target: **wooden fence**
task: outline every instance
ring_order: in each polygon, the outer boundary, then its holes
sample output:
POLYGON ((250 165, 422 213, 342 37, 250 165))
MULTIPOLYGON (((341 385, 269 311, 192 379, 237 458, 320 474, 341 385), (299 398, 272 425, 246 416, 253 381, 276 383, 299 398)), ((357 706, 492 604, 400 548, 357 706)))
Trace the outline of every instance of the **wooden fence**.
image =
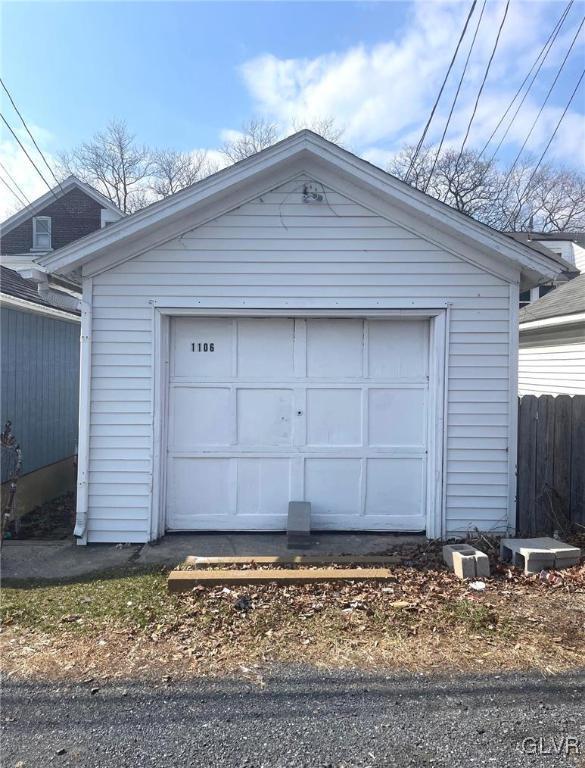
POLYGON ((585 396, 537 396, 527 395, 519 399, 517 521, 517 532, 521 535, 551 534, 556 529, 562 534, 575 529, 585 532, 585 396))

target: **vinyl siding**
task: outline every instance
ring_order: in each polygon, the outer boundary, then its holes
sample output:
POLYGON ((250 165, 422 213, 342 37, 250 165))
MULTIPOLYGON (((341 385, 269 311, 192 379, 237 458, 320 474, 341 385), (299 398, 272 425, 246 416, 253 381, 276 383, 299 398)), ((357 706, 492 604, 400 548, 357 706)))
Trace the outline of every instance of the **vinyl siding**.
POLYGON ((0 311, 1 339, 1 423, 11 420, 14 434, 22 449, 23 473, 28 473, 76 454, 78 427, 79 355, 80 323, 56 319, 29 312, 2 307, 0 311))
POLYGON ((88 541, 148 541, 152 472, 152 347, 153 299, 207 298, 224 307, 233 299, 245 299, 249 307, 270 308, 272 300, 287 299, 291 307, 318 306, 320 299, 344 299, 357 308, 378 298, 404 302, 414 299, 451 303, 448 373, 449 380, 446 491, 448 534, 476 526, 485 530, 504 530, 508 520, 509 314, 511 285, 427 241, 332 190, 326 190, 326 202, 314 204, 302 203, 297 180, 272 191, 156 249, 148 251, 93 278, 92 370, 88 541))
POLYGON ((521 331, 519 353, 519 395, 558 395, 562 394, 575 395, 585 395, 585 324, 521 331))

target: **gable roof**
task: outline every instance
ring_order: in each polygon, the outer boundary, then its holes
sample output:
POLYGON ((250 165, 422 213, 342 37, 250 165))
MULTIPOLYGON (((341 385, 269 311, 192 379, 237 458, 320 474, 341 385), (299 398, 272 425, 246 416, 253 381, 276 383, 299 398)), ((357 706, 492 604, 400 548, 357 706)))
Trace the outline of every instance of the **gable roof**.
POLYGON ((574 314, 585 313, 585 274, 573 279, 553 290, 541 298, 522 308, 519 314, 519 320, 520 324, 556 317, 564 317, 574 314))
POLYGON ((17 272, 0 264, 0 294, 12 297, 28 303, 35 304, 44 307, 55 309, 74 315, 79 316, 80 311, 61 306, 46 299, 39 294, 37 283, 33 280, 27 279, 23 277, 17 272))
POLYGON ((65 273, 101 257, 119 261, 130 258, 195 228, 204 221, 214 217, 246 201, 246 190, 256 189, 256 196, 267 189, 260 184, 269 184, 278 172, 283 179, 288 171, 289 178, 303 171, 323 176, 334 171, 342 181, 359 187, 375 197, 382 203, 386 202, 423 222, 439 238, 441 233, 455 238, 478 253, 506 260, 521 270, 526 279, 536 283, 544 277, 550 279, 572 269, 570 264, 554 254, 540 252, 459 212, 318 135, 305 129, 256 154, 218 172, 105 228, 78 240, 63 248, 38 258, 38 263, 49 271, 65 273))
POLYGON ((121 219, 124 215, 117 206, 104 195, 87 183, 83 182, 74 175, 70 175, 57 186, 56 186, 24 208, 17 212, 0 224, 0 229, 4 235, 25 221, 29 218, 34 216, 57 198, 61 198, 74 188, 77 188, 93 199, 101 206, 117 214, 121 219))

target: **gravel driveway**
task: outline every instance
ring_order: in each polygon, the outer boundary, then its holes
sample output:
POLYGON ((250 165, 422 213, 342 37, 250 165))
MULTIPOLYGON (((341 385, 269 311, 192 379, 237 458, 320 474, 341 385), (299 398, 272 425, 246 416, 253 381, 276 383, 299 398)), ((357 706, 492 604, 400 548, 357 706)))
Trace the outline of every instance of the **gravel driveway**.
POLYGON ((30 768, 50 765, 113 768, 155 766, 170 768, 251 768, 437 766, 561 766, 585 764, 585 682, 582 674, 544 678, 537 674, 447 678, 407 677, 281 668, 254 683, 244 679, 199 680, 188 683, 77 684, 5 683, 3 694, 3 768, 30 768), (580 756, 573 753, 578 739, 580 756))

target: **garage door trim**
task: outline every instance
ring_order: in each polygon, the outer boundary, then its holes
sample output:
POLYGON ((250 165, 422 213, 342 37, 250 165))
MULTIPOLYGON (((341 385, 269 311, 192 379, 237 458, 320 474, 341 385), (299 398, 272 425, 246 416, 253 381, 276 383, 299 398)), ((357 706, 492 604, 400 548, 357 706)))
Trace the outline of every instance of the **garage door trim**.
POLYGON ((426 521, 426 535, 432 539, 442 536, 444 529, 445 492, 443 480, 446 432, 446 382, 448 359, 448 347, 449 307, 405 309, 401 308, 380 308, 381 301, 376 307, 367 308, 320 308, 294 309, 284 306, 272 309, 247 309, 243 307, 213 308, 194 306, 163 306, 153 303, 153 484, 151 499, 151 535, 154 540, 164 534, 166 525, 166 457, 169 391, 170 341, 170 320, 174 316, 201 317, 274 317, 386 319, 411 317, 430 320, 429 372, 430 376, 428 434, 428 453, 426 487, 427 510, 426 521))

